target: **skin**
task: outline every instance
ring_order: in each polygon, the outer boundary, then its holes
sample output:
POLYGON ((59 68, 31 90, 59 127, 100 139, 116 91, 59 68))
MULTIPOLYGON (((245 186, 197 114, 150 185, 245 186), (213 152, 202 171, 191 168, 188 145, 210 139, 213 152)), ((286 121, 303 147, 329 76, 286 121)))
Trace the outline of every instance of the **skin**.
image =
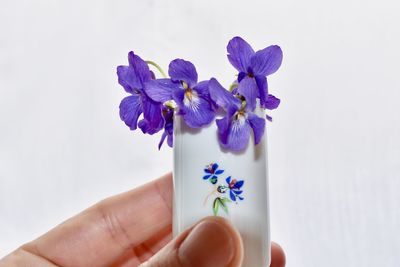
MULTIPOLYGON (((218 217, 207 217, 185 231, 172 240, 172 175, 168 174, 160 178, 130 191, 105 199, 56 227, 47 233, 33 241, 22 246, 4 258, 0 260, 0 266, 39 266, 43 267, 66 266, 80 267, 91 266, 104 266, 121 267, 134 266, 153 267, 218 266, 236 267, 240 266, 243 256, 243 249, 240 236, 236 229, 225 219, 218 217), (201 254, 210 248, 214 247, 213 253, 201 254)), ((272 267, 280 267, 285 266, 285 254, 279 245, 272 243, 272 267)))

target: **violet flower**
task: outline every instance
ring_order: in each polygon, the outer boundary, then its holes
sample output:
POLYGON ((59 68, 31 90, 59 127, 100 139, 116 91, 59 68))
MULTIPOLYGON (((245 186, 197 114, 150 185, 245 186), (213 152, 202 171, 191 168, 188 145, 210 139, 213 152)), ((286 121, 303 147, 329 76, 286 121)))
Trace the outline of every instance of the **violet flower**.
POLYGON ((183 116, 183 118, 187 125, 192 128, 199 128, 208 124, 213 121, 215 117, 215 113, 210 100, 208 90, 208 81, 198 82, 198 76, 195 67, 191 62, 180 59, 174 59, 169 65, 169 70, 168 72, 171 79, 156 79, 145 84, 145 91, 150 98, 156 102, 165 103, 174 100, 179 109, 178 114, 183 116))
POLYGON ((239 71, 238 78, 238 83, 237 92, 246 98, 246 102, 250 109, 254 110, 256 103, 256 97, 260 98, 260 106, 267 109, 275 109, 279 104, 280 100, 272 95, 268 94, 268 85, 266 76, 272 74, 278 70, 282 62, 282 51, 280 47, 276 45, 272 45, 256 52, 252 48, 247 42, 240 37, 235 37, 229 41, 227 48, 229 62, 239 71))
POLYGON ((144 133, 152 134, 156 133, 162 129, 164 124, 164 120, 161 113, 161 109, 162 105, 151 99, 147 96, 143 89, 145 83, 151 80, 153 75, 145 61, 131 51, 128 55, 129 66, 117 66, 118 83, 131 95, 124 98, 121 102, 119 107, 120 111, 120 117, 131 130, 136 130, 138 126, 144 133), (143 112, 143 119, 138 122, 138 119, 143 112))
POLYGON ((173 119, 174 111, 172 108, 165 106, 164 106, 162 110, 162 113, 165 120, 164 131, 161 137, 161 139, 159 143, 158 148, 161 149, 161 147, 166 137, 167 139, 167 143, 169 147, 172 147, 173 145, 173 119))
POLYGON ((218 134, 221 145, 225 148, 235 151, 239 151, 245 149, 249 141, 251 130, 253 130, 255 146, 259 143, 264 133, 265 125, 265 119, 259 117, 253 113, 253 109, 247 103, 247 102, 240 99, 240 94, 237 98, 231 93, 221 86, 219 82, 213 77, 209 82, 209 90, 210 96, 217 106, 221 107, 226 111, 226 115, 221 119, 217 119, 216 121, 218 129, 218 134))

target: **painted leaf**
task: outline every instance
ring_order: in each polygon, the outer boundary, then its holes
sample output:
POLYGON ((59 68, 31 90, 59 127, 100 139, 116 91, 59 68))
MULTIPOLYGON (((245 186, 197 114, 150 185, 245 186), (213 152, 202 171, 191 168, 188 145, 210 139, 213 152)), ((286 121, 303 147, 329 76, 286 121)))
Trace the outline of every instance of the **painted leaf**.
POLYGON ((221 206, 226 213, 227 215, 228 213, 228 208, 225 201, 222 199, 219 201, 221 202, 221 206))
POLYGON ((215 216, 219 214, 218 213, 220 202, 218 197, 214 200, 213 205, 213 212, 215 216))
POLYGON ((210 180, 210 181, 212 184, 216 184, 218 180, 219 179, 215 176, 213 176, 210 180))

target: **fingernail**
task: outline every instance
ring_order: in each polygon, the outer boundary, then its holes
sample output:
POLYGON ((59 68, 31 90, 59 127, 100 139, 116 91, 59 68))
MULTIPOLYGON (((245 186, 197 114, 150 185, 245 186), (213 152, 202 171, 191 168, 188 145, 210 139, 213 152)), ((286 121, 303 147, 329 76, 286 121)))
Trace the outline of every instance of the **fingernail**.
POLYGON ((178 255, 183 266, 203 267, 223 267, 228 265, 232 261, 235 251, 234 241, 229 230, 219 223, 214 221, 203 221, 194 227, 181 245, 178 251, 178 255))

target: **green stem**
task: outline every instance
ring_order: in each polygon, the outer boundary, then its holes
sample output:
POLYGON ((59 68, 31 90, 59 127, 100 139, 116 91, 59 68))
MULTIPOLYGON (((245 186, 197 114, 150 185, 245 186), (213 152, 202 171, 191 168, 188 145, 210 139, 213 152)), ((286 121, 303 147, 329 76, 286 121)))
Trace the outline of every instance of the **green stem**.
POLYGON ((234 88, 238 86, 238 84, 236 83, 232 83, 229 88, 229 91, 232 92, 234 88))
POLYGON ((157 69, 161 74, 164 78, 167 78, 167 76, 163 70, 159 65, 152 61, 149 61, 149 60, 145 62, 149 65, 151 65, 157 68, 157 69))

